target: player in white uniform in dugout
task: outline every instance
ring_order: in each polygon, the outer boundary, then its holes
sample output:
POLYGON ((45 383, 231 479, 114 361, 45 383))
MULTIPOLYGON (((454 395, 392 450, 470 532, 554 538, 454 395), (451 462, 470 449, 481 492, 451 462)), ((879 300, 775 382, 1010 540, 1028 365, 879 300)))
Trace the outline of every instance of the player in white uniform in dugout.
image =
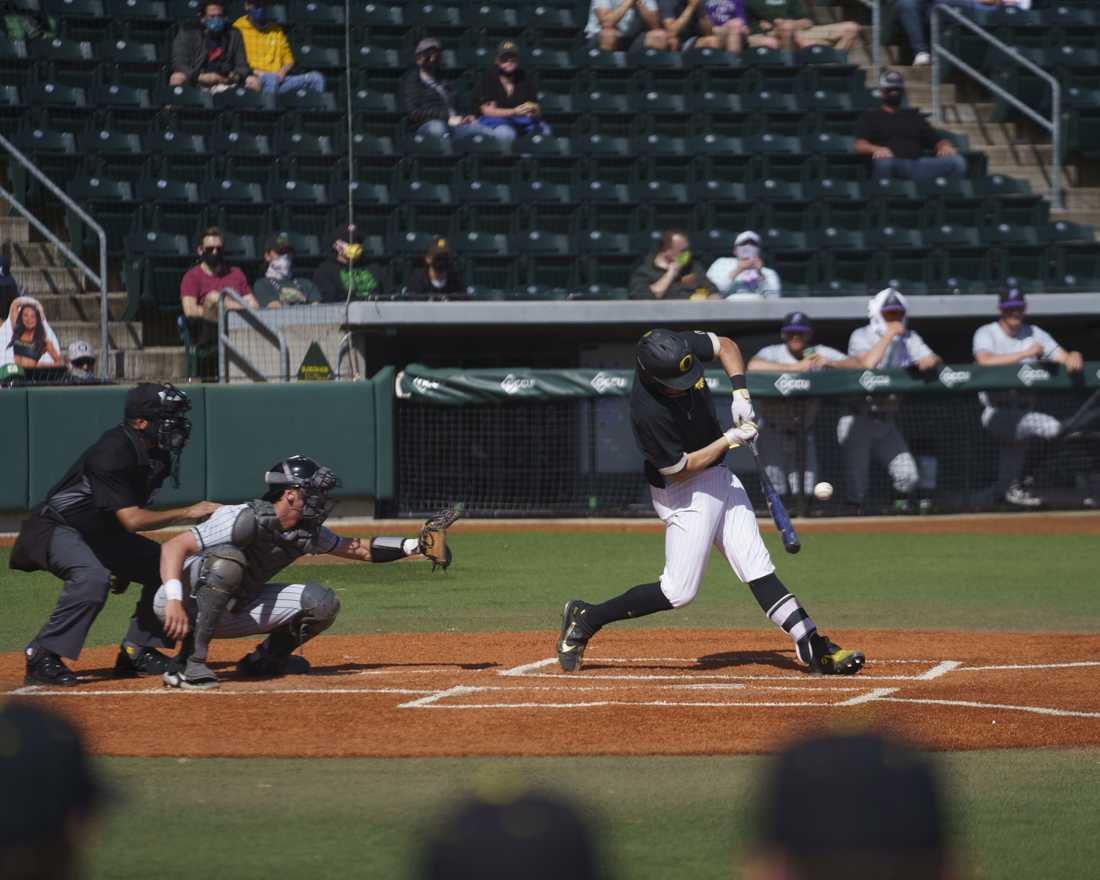
MULTIPOLYGON (((1030 441, 1054 440, 1059 434, 1062 425, 1056 417, 1038 411, 1034 395, 1010 390, 979 392, 979 399, 983 407, 981 422, 997 445, 999 454, 997 481, 994 486, 995 497, 1003 497, 1006 503, 1016 507, 1033 508, 1041 506, 1042 502, 1021 480, 1030 441)), ((1025 321, 1026 301, 1024 294, 1016 288, 1004 288, 998 294, 999 319, 978 328, 973 337, 972 349, 976 363, 982 366, 1021 364, 1044 360, 1062 364, 1069 373, 1080 372, 1084 366, 1081 352, 1064 350, 1046 331, 1025 321)))
POLYGON ((723 465, 726 452, 756 439, 755 412, 746 386, 744 360, 734 341, 708 332, 679 332, 657 328, 645 334, 637 345, 635 379, 630 402, 632 429, 643 456, 654 508, 665 526, 665 565, 659 581, 640 585, 597 605, 576 598, 566 602, 557 647, 558 662, 565 672, 579 671, 587 642, 606 624, 685 606, 695 598, 713 545, 720 550, 739 579, 747 584, 765 614, 793 640, 798 659, 816 674, 857 674, 865 659, 861 652, 842 649, 820 633, 798 600, 777 577, 770 555, 760 536, 752 504, 740 480, 723 465), (717 360, 733 384, 733 427, 722 432, 703 374, 702 363, 717 360))
MULTIPOLYGON (((821 405, 819 397, 800 400, 774 399, 762 401, 760 405, 761 426, 767 433, 768 442, 762 445, 760 453, 769 480, 781 495, 799 493, 799 476, 798 447, 801 437, 805 435, 802 494, 811 496, 816 480, 818 468, 816 445, 813 430, 821 405)), ((782 342, 764 347, 748 362, 749 372, 768 372, 778 374, 812 372, 827 369, 855 369, 861 366, 860 361, 826 345, 813 345, 813 327, 810 318, 803 312, 796 311, 785 316, 780 329, 782 342)))

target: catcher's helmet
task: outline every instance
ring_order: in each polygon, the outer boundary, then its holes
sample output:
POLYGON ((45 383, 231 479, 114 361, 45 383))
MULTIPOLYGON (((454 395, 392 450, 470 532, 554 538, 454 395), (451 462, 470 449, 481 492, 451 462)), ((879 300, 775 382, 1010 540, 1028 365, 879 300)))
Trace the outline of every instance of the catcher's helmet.
POLYGON ((677 391, 683 391, 692 387, 702 378, 703 368, 682 334, 666 329, 655 329, 647 332, 639 341, 635 352, 639 377, 677 391))
POLYGON ((320 525, 331 513, 336 503, 336 499, 330 499, 327 493, 341 485, 340 479, 329 469, 320 465, 306 456, 295 455, 271 465, 265 474, 265 483, 279 494, 286 488, 300 488, 303 494, 303 504, 302 515, 304 520, 313 525, 320 525))

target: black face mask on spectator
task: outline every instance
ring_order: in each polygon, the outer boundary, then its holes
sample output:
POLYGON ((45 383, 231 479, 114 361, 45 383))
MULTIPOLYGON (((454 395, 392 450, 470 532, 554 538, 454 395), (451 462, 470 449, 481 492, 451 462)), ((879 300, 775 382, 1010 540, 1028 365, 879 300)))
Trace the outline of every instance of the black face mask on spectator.
POLYGON ((892 89, 883 91, 882 96, 883 103, 887 106, 894 108, 901 107, 903 100, 903 93, 899 90, 892 89))
POLYGON ((509 80, 517 78, 518 67, 511 70, 507 70, 498 65, 497 69, 499 76, 509 80))
POLYGON ((450 268, 450 258, 444 255, 431 257, 430 264, 431 268, 438 273, 446 273, 450 268))
POLYGON ((430 75, 434 77, 440 70, 440 56, 438 52, 429 52, 421 55, 418 60, 422 69, 430 75))
POLYGON ((221 247, 204 247, 202 253, 202 258, 204 263, 212 269, 220 268, 223 263, 223 255, 221 247))

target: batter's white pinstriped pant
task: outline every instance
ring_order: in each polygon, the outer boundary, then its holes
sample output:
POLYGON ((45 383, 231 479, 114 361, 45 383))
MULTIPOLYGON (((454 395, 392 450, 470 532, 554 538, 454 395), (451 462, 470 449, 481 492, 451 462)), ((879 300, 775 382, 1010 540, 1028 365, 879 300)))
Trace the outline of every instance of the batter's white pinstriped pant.
POLYGON ((694 476, 663 488, 651 487, 653 506, 665 526, 665 566, 660 579, 660 589, 673 607, 685 606, 695 598, 706 568, 712 545, 720 550, 739 579, 746 583, 773 573, 775 568, 760 535, 751 502, 739 479, 723 466, 709 468, 694 476))
MULTIPOLYGON (((247 606, 223 614, 213 635, 214 638, 237 638, 271 632, 287 624, 303 610, 301 600, 305 584, 267 583, 247 606)), ((167 600, 164 586, 157 591, 154 600, 154 612, 163 622, 167 600)), ((196 612, 194 601, 185 591, 184 603, 193 622, 196 612)))

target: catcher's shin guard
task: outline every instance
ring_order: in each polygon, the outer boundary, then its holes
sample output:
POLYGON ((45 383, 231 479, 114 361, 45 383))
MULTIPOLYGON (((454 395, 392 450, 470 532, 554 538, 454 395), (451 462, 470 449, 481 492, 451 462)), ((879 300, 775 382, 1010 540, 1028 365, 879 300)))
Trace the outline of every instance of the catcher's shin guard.
POLYGON ((222 545, 212 548, 203 558, 197 580, 192 592, 195 599, 197 613, 193 633, 193 645, 188 662, 205 666, 210 642, 223 615, 234 597, 241 589, 246 560, 242 552, 231 545, 222 545))

